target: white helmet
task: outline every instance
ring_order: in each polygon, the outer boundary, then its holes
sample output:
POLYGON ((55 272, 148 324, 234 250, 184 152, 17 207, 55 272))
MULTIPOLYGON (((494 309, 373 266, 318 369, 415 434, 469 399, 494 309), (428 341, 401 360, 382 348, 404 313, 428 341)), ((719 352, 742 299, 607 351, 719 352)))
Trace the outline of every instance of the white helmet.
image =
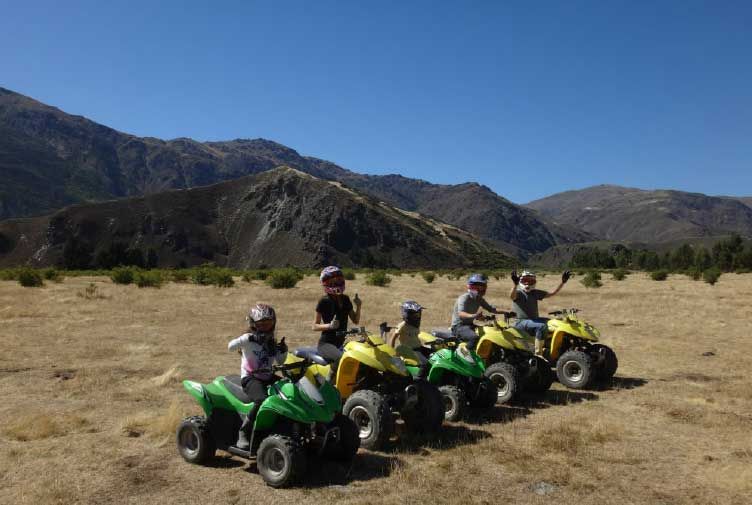
POLYGON ((520 276, 519 285, 522 290, 528 293, 532 291, 535 287, 536 281, 536 275, 533 271, 524 270, 520 276))

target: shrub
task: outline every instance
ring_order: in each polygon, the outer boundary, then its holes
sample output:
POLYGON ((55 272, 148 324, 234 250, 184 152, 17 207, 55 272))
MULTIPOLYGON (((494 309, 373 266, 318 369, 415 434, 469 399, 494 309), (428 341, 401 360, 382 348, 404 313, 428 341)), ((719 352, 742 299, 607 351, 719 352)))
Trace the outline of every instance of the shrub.
POLYGON ((64 279, 64 275, 59 271, 53 268, 48 268, 43 270, 43 275, 46 280, 50 280, 54 282, 59 283, 64 279))
POLYGON ((652 274, 650 274, 652 280, 657 281, 665 281, 668 277, 668 271, 666 270, 658 270, 650 273, 652 274))
POLYGON ((278 269, 270 272, 265 281, 268 285, 274 289, 287 289, 294 288, 299 280, 301 280, 299 273, 292 269, 278 269))
POLYGON ((269 271, 265 269, 259 270, 249 270, 245 272, 242 277, 243 281, 248 282, 255 280, 259 280, 263 281, 267 279, 269 275, 269 271))
POLYGON ((387 273, 383 271, 375 271, 366 276, 366 285, 385 287, 391 282, 391 277, 387 273))
POLYGON ((692 279, 692 280, 697 281, 701 279, 702 275, 702 271, 698 268, 694 268, 686 272, 686 275, 692 279))
POLYGON ((97 286, 93 283, 89 283, 89 285, 83 290, 78 292, 77 296, 90 300, 95 299, 100 299, 106 297, 100 293, 97 286))
POLYGON ((617 269, 612 272, 612 276, 613 280, 620 281, 625 279, 628 273, 628 271, 624 269, 617 269))
POLYGON ((420 274, 426 282, 430 284, 431 283, 435 280, 436 275, 432 272, 424 272, 420 274))
POLYGON ((215 271, 213 275, 213 284, 219 287, 231 287, 235 284, 233 276, 231 271, 224 269, 220 269, 215 271))
POLYGON ((162 285, 164 280, 160 271, 139 271, 135 273, 134 279, 136 284, 139 288, 151 287, 156 288, 160 288, 162 285))
POLYGON ((21 286, 26 287, 40 287, 44 285, 42 273, 36 269, 28 268, 23 268, 18 271, 18 281, 21 286))
POLYGON ((134 279, 134 269, 127 267, 117 267, 112 270, 110 277, 113 282, 117 284, 123 284, 125 285, 133 283, 134 279))
POLYGON ((712 267, 704 271, 702 275, 704 282, 709 283, 707 284, 714 285, 718 281, 721 275, 721 271, 716 267, 712 267))
POLYGON ((18 280, 18 270, 14 269, 3 269, 5 270, 0 270, 0 280, 9 281, 13 281, 18 280))
POLYGON ((183 269, 179 269, 171 272, 170 277, 172 281, 178 283, 187 282, 189 278, 189 272, 183 269))
POLYGON ((212 285, 213 269, 214 268, 208 267, 201 266, 203 267, 198 267, 192 270, 190 276, 191 280, 194 284, 201 285, 212 285))
POLYGON ((356 275, 354 271, 350 270, 344 270, 343 273, 344 278, 347 280, 354 280, 356 279, 356 275))
POLYGON ((588 271, 585 275, 581 282, 586 288, 598 288, 602 286, 601 278, 601 274, 596 271, 588 271))

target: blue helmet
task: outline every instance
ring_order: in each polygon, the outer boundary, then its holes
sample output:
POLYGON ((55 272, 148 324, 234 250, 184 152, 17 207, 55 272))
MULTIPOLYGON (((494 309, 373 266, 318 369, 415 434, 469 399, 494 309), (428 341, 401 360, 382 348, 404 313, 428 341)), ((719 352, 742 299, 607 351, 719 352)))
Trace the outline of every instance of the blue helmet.
POLYGON ((402 303, 400 309, 401 307, 401 314, 403 321, 412 326, 419 328, 420 326, 421 319, 423 307, 415 301, 410 300, 402 303))
POLYGON ((488 279, 484 274, 480 273, 474 273, 469 276, 467 283, 469 285, 474 284, 478 284, 487 285, 488 281, 488 279))

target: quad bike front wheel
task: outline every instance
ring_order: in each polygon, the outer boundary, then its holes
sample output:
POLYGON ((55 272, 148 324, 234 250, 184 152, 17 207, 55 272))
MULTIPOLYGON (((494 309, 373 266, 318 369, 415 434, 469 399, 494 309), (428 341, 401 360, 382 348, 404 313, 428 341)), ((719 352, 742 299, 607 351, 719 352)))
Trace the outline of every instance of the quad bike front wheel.
POLYGON ((520 384, 519 370, 514 365, 504 362, 499 362, 488 367, 485 372, 485 376, 497 387, 497 403, 501 404, 508 403, 516 397, 520 384))
POLYGON ((359 434, 361 447, 371 450, 376 450, 382 447, 388 440, 392 432, 392 422, 391 411, 385 398, 376 392, 368 390, 361 390, 354 393, 346 400, 342 413, 353 421, 359 434))
POLYGON ((206 420, 203 416, 193 416, 185 419, 181 422, 176 432, 176 439, 178 451, 187 462, 195 464, 203 464, 210 460, 215 455, 216 449, 215 443, 209 431, 206 420))
POLYGON ((335 442, 329 442, 324 451, 324 456, 335 461, 348 462, 354 458, 360 446, 360 437, 359 430, 355 423, 348 417, 341 414, 337 414, 329 427, 335 427, 339 429, 339 439, 335 442))
POLYGON ((280 435, 272 435, 265 438, 259 446, 256 457, 258 471, 267 485, 276 488, 286 487, 296 484, 305 473, 307 464, 306 454, 303 447, 290 438, 280 435))
POLYGON ((439 389, 444 405, 444 420, 452 422, 457 421, 463 417, 466 411, 467 400, 463 390, 455 386, 450 385, 440 386, 439 389))
POLYGON ((566 387, 574 389, 583 389, 588 388, 595 377, 595 372, 591 356, 583 351, 571 350, 562 354, 557 361, 556 371, 559 382, 566 387))

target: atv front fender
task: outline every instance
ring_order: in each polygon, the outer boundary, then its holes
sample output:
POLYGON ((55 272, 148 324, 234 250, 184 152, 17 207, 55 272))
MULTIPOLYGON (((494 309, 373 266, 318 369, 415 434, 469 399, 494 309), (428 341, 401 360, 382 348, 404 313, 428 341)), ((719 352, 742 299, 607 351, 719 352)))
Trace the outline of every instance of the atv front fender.
POLYGON ((204 411, 207 417, 212 413, 213 406, 203 385, 197 382, 188 380, 184 380, 183 385, 190 395, 197 401, 204 411))

